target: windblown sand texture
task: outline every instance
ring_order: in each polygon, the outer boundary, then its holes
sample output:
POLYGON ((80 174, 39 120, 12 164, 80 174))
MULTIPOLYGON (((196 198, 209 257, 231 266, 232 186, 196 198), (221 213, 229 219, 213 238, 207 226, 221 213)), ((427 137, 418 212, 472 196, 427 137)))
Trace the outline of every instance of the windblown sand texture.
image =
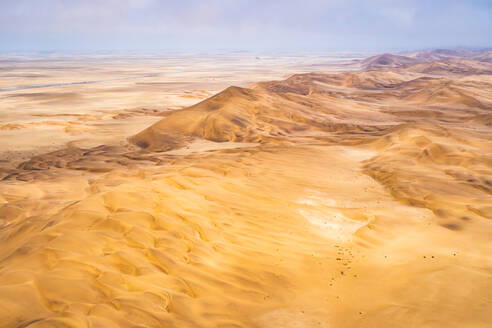
MULTIPOLYGON (((285 79, 229 88, 182 109, 159 111, 148 126, 115 140, 102 138, 87 131, 87 142, 72 142, 51 152, 38 152, 26 159, 3 160, 0 179, 0 327, 105 327, 453 327, 490 327, 492 323, 492 66, 489 53, 459 53, 440 51, 395 56, 386 54, 350 64, 346 69, 361 68, 355 71, 295 74, 285 79)), ((121 127, 121 131, 130 131, 131 123, 121 127)), ((30 141, 34 146, 38 139, 33 133, 30 141)))

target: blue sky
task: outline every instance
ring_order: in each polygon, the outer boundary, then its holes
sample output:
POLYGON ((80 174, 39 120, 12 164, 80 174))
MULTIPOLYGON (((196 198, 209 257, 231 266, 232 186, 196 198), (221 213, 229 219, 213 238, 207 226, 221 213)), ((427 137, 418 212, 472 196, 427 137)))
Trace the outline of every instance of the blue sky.
POLYGON ((486 0, 321 0, 86 0, 0 0, 0 52, 47 51, 95 52, 102 51, 193 51, 210 52, 220 50, 281 51, 307 52, 328 51, 385 51, 457 46, 472 47, 492 47, 492 0, 486 0))

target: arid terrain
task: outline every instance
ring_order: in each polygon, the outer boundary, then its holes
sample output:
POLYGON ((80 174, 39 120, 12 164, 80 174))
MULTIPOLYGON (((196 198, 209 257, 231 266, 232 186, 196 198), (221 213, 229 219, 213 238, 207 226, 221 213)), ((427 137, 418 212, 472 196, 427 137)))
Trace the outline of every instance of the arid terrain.
POLYGON ((284 328, 305 327, 416 327, 483 328, 492 326, 492 51, 436 50, 402 54, 317 56, 253 56, 245 54, 207 56, 145 57, 1 57, 0 66, 0 328, 70 327, 77 328, 157 327, 284 328))

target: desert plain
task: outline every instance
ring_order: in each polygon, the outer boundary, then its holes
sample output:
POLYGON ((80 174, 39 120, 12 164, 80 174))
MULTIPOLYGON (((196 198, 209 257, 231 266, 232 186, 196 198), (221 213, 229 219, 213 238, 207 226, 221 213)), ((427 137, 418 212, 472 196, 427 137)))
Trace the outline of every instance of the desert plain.
POLYGON ((267 55, 237 54, 156 56, 1 56, 0 66, 0 328, 35 327, 111 328, 122 327, 340 327, 488 327, 492 326, 492 52, 488 51, 435 50, 397 54, 267 55))

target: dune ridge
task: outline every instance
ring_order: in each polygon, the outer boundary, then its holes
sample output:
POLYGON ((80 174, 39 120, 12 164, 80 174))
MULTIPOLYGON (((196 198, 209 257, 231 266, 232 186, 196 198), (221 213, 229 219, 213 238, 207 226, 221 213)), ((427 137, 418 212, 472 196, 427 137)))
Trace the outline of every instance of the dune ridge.
POLYGON ((492 83, 489 63, 476 53, 438 52, 408 55, 411 60, 388 54, 366 60, 371 66, 358 71, 295 74, 283 80, 252 83, 243 87, 232 86, 194 105, 182 109, 161 113, 157 122, 117 145, 77 146, 37 155, 17 164, 0 164, 0 327, 92 327, 382 327, 487 327, 491 321, 492 246, 490 242, 492 202, 492 83))

